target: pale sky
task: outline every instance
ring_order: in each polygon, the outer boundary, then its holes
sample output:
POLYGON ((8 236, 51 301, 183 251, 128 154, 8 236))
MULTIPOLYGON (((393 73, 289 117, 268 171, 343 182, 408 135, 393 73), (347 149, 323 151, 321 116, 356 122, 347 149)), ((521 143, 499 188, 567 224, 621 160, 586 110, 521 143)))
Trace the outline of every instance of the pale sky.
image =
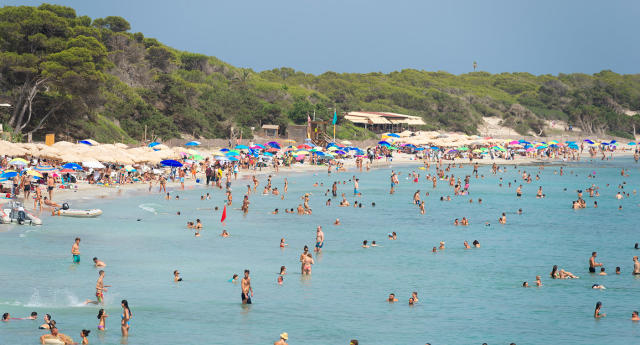
MULTIPOLYGON (((442 70, 457 74, 471 72, 473 60, 477 61, 480 69, 491 73, 510 72, 529 72, 535 74, 550 74, 580 72, 593 73, 608 69, 621 73, 638 73, 640 60, 640 1, 598 0, 390 0, 244 0, 226 1, 204 0, 107 0, 54 0, 50 2, 75 8, 78 14, 93 17, 122 16, 132 24, 132 32, 141 32, 177 49, 215 56, 235 66, 252 68, 257 71, 279 67, 289 67, 309 73, 319 74, 326 71, 345 72, 387 72, 409 68, 434 71, 442 70)), ((39 5, 42 1, 23 1, 4 0, 3 5, 39 5)))

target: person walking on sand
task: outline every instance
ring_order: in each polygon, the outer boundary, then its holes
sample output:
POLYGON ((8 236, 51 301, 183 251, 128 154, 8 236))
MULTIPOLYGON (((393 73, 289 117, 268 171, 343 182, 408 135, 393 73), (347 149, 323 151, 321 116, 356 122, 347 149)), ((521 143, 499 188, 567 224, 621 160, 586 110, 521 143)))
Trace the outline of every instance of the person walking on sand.
POLYGON ((317 228, 316 241, 315 248, 315 252, 320 252, 324 244, 324 234, 320 225, 317 228))
POLYGON ((53 196, 52 198, 54 186, 54 180, 52 176, 53 175, 49 175, 47 179, 47 188, 49 196, 49 200, 53 201, 53 196))
POLYGON ((105 293, 107 291, 106 287, 111 287, 111 285, 104 285, 103 279, 105 274, 104 270, 100 270, 99 273, 99 277, 96 283, 96 295, 95 293, 97 300, 95 301, 87 300, 86 299, 85 304, 90 304, 88 303, 104 305, 104 291, 105 293))
POLYGON ((78 236, 77 238, 76 236, 74 244, 72 246, 71 251, 73 258, 73 263, 77 263, 76 264, 80 263, 80 256, 79 245, 81 240, 78 236))
POLYGON ((252 304, 251 298, 253 297, 253 291, 251 285, 251 281, 249 275, 250 271, 248 270, 244 270, 244 277, 241 281, 241 287, 242 293, 241 291, 242 304, 252 304))

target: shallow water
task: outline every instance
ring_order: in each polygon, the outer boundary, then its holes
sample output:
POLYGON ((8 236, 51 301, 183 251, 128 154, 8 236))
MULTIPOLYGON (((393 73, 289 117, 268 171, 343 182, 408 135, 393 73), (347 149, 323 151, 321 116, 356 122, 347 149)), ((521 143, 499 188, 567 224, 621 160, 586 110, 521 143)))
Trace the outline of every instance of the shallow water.
MULTIPOLYGON (((559 166, 517 167, 541 176, 541 181, 524 185, 524 198, 515 198, 515 186, 498 188, 498 177, 521 183, 515 168, 509 166, 507 173, 491 176, 488 166, 479 168, 485 179, 471 179, 471 196, 454 197, 448 184, 440 180, 436 189, 423 179, 416 185, 405 178, 413 167, 396 167, 402 181, 394 195, 388 195, 390 170, 289 176, 289 192, 283 202, 277 197, 252 194, 249 214, 244 218, 238 209, 248 180, 234 182, 234 207, 228 210, 227 228, 232 237, 221 239, 220 216, 224 192, 208 188, 213 200, 200 201, 204 188, 178 192, 180 200, 165 201, 158 193, 74 205, 103 208, 104 215, 96 219, 45 217, 41 227, 0 225, 1 283, 0 312, 10 312, 13 317, 23 317, 34 311, 52 314, 62 332, 78 341, 81 328, 91 329, 91 344, 120 344, 120 299, 128 299, 133 315, 128 344, 269 344, 282 332, 289 332, 289 344, 346 344, 355 337, 363 344, 491 344, 515 342, 521 344, 632 344, 640 337, 640 324, 630 322, 631 311, 639 309, 640 280, 631 277, 634 242, 640 242, 638 231, 638 196, 619 201, 614 198, 619 183, 626 181, 626 192, 638 187, 640 172, 632 160, 565 165, 565 177, 554 174, 559 166), (326 208, 324 192, 335 179, 347 181, 354 175, 360 176, 363 209, 337 207, 338 198, 333 198, 333 206, 326 208), (98 306, 83 306, 83 300, 93 297, 97 270, 90 263, 94 255, 107 262, 105 283, 114 286, 106 292, 107 332, 96 331, 98 306), (300 276, 298 259, 304 245, 314 245, 316 226, 322 224, 326 238, 323 254, 316 256, 312 279, 300 276), (249 268, 255 293, 252 306, 241 306, 239 285, 228 282, 234 272, 240 274, 249 268), (575 211, 570 208, 576 189, 585 189, 593 183, 600 187, 600 198, 585 197, 589 208, 575 211), (298 207, 302 193, 312 191, 312 217, 283 214, 282 209, 298 207), (587 271, 588 257, 596 249, 610 276, 591 276, 587 271), (577 280, 550 280, 549 273, 554 263, 581 277, 577 280), (432 194, 426 198, 427 214, 422 216, 410 201, 416 189, 432 194), (71 264, 70 248, 76 235, 81 237, 82 263, 71 264), (184 224, 199 217, 206 228, 198 239, 184 224), (595 303, 602 300, 607 317, 596 321, 592 316, 595 303), (282 287, 275 281, 281 264, 289 269, 282 287), (466 216, 472 221, 470 227, 454 227, 452 220, 466 216), (479 240, 483 248, 463 250, 462 241, 479 240), (541 275, 544 287, 521 288, 523 280, 535 286, 535 275, 541 275), (419 292, 420 302, 411 308, 407 304, 411 291, 419 292), (363 240, 376 240, 381 247, 364 249, 359 246, 363 240), (185 281, 177 284, 172 281, 172 270, 179 269, 185 281), (433 255, 431 248, 446 240, 447 249, 433 255), (385 302, 389 292, 395 292, 400 301, 391 305, 385 302), (508 224, 501 227, 496 220, 502 212, 507 212, 508 224), (543 185, 546 199, 534 198, 538 186, 543 185), (631 167, 629 179, 620 176, 620 167, 631 167), (398 241, 387 241, 387 232, 397 231, 398 241), (603 291, 590 289, 595 281, 608 287, 603 291), (280 237, 285 237, 290 247, 278 249, 280 237), (452 202, 438 201, 441 195, 452 195, 452 202), (622 267, 622 276, 614 275, 615 266, 622 267), (311 187, 314 181, 324 182, 325 187, 311 187), (282 211, 279 215, 268 214, 276 207, 282 211), (344 225, 330 225, 338 217, 344 225), (594 170, 596 179, 585 177, 594 170), (594 198, 600 207, 592 208, 594 198)), ((0 344, 37 344, 39 321, 14 321, 0 324, 0 344)), ((353 201, 351 183, 338 186, 353 201)), ((457 176, 471 173, 472 167, 451 170, 457 176)), ((274 185, 282 189, 283 176, 274 177, 274 185)))

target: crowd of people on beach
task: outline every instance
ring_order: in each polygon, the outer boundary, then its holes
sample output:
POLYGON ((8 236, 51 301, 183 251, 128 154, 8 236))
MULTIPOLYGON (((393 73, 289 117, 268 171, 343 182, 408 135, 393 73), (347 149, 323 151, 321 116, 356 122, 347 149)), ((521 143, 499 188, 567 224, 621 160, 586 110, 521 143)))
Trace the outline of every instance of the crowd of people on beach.
MULTIPOLYGON (((247 214, 250 210, 250 195, 276 195, 283 201, 288 193, 288 182, 286 178, 281 189, 273 185, 271 173, 267 176, 261 194, 259 190, 260 181, 256 175, 251 176, 245 189, 232 189, 232 185, 238 178, 238 173, 246 170, 250 172, 251 165, 242 160, 237 163, 204 160, 202 163, 176 169, 157 175, 150 172, 132 175, 122 168, 108 167, 94 180, 106 185, 132 183, 136 178, 149 185, 149 192, 154 192, 154 182, 158 187, 158 191, 167 200, 179 200, 178 191, 185 190, 185 178, 190 174, 193 181, 201 181, 204 187, 217 188, 225 193, 224 209, 221 221, 224 226, 228 206, 233 206, 233 191, 239 191, 242 195, 240 212, 247 214), (179 183, 171 190, 167 191, 167 180, 179 183)), ((424 174, 414 170, 406 174, 408 183, 424 183, 436 188, 438 181, 449 186, 453 197, 469 197, 475 179, 484 179, 477 162, 473 163, 474 155, 468 155, 470 164, 449 163, 444 160, 445 155, 428 153, 422 156, 422 164, 419 168, 424 174), (471 173, 464 172, 464 168, 473 168, 471 173), (433 166, 436 172, 429 172, 433 166)), ((363 170, 369 171, 376 156, 381 155, 393 159, 393 152, 383 145, 366 155, 367 161, 363 165, 363 157, 358 157, 354 160, 355 170, 361 176, 353 175, 350 179, 335 180, 329 189, 321 182, 315 182, 310 188, 321 189, 327 199, 324 206, 331 207, 334 198, 341 199, 337 207, 375 208, 375 201, 365 207, 359 199, 365 192, 360 187, 363 170), (347 185, 353 186, 353 193, 341 192, 347 185), (348 196, 356 199, 350 203, 348 196)), ((49 175, 43 179, 49 195, 42 200, 42 193, 38 185, 34 186, 27 174, 12 178, 12 196, 22 194, 26 201, 31 192, 35 192, 34 207, 44 204, 52 207, 59 206, 53 200, 56 183, 62 183, 66 177, 49 175)), ((503 177, 498 177, 498 188, 515 188, 515 198, 529 197, 525 187, 534 183, 542 183, 540 174, 531 173, 532 166, 520 167, 516 165, 510 168, 493 163, 489 172, 496 177, 510 169, 517 170, 521 180, 503 181, 503 177)), ((93 256, 93 266, 99 270, 95 288, 95 299, 86 299, 85 304, 104 306, 104 295, 111 286, 104 283, 106 263, 93 256)), ((39 338, 43 345, 50 339, 55 339, 64 344, 75 344, 71 337, 60 332, 50 314, 45 314, 45 323, 39 327, 49 332, 39 338)), ((245 269, 240 280, 241 304, 250 306, 254 295, 249 269, 245 269)), ((312 191, 308 191, 300 197, 301 202, 296 207, 286 208, 284 212, 306 216, 313 215, 311 204, 312 191)), ((309 247, 305 245, 299 257, 301 275, 310 277, 315 261, 309 247)), ((123 299, 121 303, 122 311, 120 322, 121 335, 126 338, 129 334, 132 315, 128 301, 123 299)), ((431 197, 430 192, 423 193, 418 189, 409 197, 421 215, 427 213, 425 199, 431 197)), ((603 263, 595 261, 598 253, 594 251, 589 260, 588 272, 592 275, 607 275, 603 263)), ((313 251, 317 255, 321 253, 325 245, 325 235, 323 225, 317 225, 313 251)), ((576 275, 555 265, 550 274, 550 279, 580 279, 576 275)), ((391 170, 389 177, 389 194, 396 193, 403 171, 391 170)), ((71 249, 72 263, 81 265, 80 238, 76 237, 71 249)), ((550 156, 577 159, 574 152, 565 148, 548 151, 550 156)), ((187 222, 187 229, 193 230, 195 237, 200 237, 204 227, 200 219, 187 222)), ((326 161, 328 175, 347 170, 343 163, 326 161)), ((102 307, 97 314, 99 332, 105 332, 108 315, 102 307)), ((625 181, 617 187, 621 190, 613 197, 618 200, 636 195, 636 189, 630 192, 624 191, 625 181)), ((577 200, 570 206, 575 209, 587 208, 582 190, 577 190, 577 200)), ((453 226, 469 226, 471 221, 466 215, 453 220, 453 226)), ((2 321, 37 319, 37 312, 26 318, 13 318, 7 313, 3 314, 2 321)), ((600 188, 594 184, 586 190, 590 198, 600 196, 600 188)), ((413 306, 420 302, 417 291, 411 291, 407 305, 413 306)), ((274 345, 288 345, 289 334, 283 331, 274 345)), ((465 250, 481 248, 479 240, 473 240, 471 245, 465 240, 462 245, 465 250)), ((276 283, 282 285, 287 274, 286 267, 281 265, 276 283)), ((444 239, 431 249, 433 254, 447 250, 444 239)), ((173 283, 185 284, 178 269, 173 268, 173 283)), ((364 239, 361 248, 374 248, 378 246, 375 240, 364 239)), ((597 302, 593 317, 600 318, 607 316, 601 311, 602 303, 597 302)), ((633 275, 640 275, 638 256, 633 256, 633 275)), ((501 225, 507 225, 506 212, 500 212, 496 221, 501 225)), ((80 334, 82 344, 87 344, 90 331, 83 329, 80 334)), ((543 185, 539 185, 534 198, 544 199, 543 185)), ((393 304, 399 300, 393 291, 386 301, 393 304)), ((399 239, 397 232, 391 232, 386 235, 390 241, 399 239)), ((535 279, 535 287, 544 287, 540 274, 535 279)), ((283 236, 277 246, 282 249, 288 246, 283 236)), ((208 193, 200 195, 201 200, 209 200, 212 196, 208 193)), ((637 311, 633 311, 631 320, 640 321, 637 311)), ((602 284, 593 284, 592 289, 606 289, 602 284)), ((277 173, 280 163, 273 163, 273 173, 277 173)), ((451 200, 450 194, 439 198, 443 202, 451 200)), ((223 226, 222 237, 230 237, 229 233, 223 226)), ((565 171, 560 167, 554 174, 564 175, 565 171)), ((337 226, 341 225, 340 219, 336 219, 331 225, 337 226)), ((630 172, 622 170, 621 177, 628 177, 630 172)), ((4 158, 1 166, 7 168, 9 162, 4 158)), ((231 282, 237 283, 238 275, 234 273, 231 282)), ((618 265, 614 274, 620 275, 622 271, 618 265)), ((359 341, 352 339, 349 344, 357 345, 359 341)), ((516 213, 521 216, 524 211, 520 208, 516 213)), ((278 214, 280 209, 276 208, 271 214, 278 214)), ((531 287, 526 280, 522 287, 531 287)), ((96 176, 90 170, 86 176, 96 176)), ((479 198, 474 202, 482 204, 483 200, 479 198)), ((489 221, 484 226, 491 226, 489 221)))

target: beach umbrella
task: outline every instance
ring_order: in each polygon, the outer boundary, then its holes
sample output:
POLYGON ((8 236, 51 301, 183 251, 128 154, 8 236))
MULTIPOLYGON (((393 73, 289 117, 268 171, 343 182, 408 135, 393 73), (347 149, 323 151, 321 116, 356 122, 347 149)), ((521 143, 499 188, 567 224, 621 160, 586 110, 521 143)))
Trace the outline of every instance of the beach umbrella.
POLYGON ((637 145, 635 142, 630 142, 626 145, 632 146, 637 145))
POLYGON ((263 149, 265 148, 265 146, 261 144, 254 144, 254 147, 256 147, 256 146, 263 149))
POLYGON ((449 149, 451 150, 447 151, 447 153, 455 153, 458 151, 454 149, 449 149))
POLYGON ((529 148, 528 149, 527 147, 526 152, 531 152, 536 150, 532 147, 529 148))
POLYGON ((199 154, 194 154, 196 155, 192 155, 190 158, 195 161, 199 161, 204 160, 204 157, 203 156, 199 154))
POLYGON ((385 141, 379 141, 378 144, 381 145, 389 146, 390 144, 389 142, 385 141))
POLYGON ((337 150, 333 152, 337 154, 344 155, 348 153, 342 150, 337 150))
POLYGON ((228 156, 238 156, 239 154, 238 152, 234 151, 230 151, 225 154, 228 156))
POLYGON ((7 163, 10 165, 21 166, 25 166, 29 164, 25 159, 21 158, 14 158, 7 163))
POLYGON ((240 150, 245 149, 249 149, 249 147, 245 145, 237 145, 236 144, 235 149, 240 150))
POLYGON ((125 171, 130 172, 136 171, 136 170, 133 166, 129 165, 127 165, 124 167, 125 171))
POLYGON ((271 153, 277 152, 280 150, 277 148, 273 148, 273 147, 266 150, 268 152, 273 152, 271 153))
POLYGON ((295 155, 305 155, 311 153, 308 151, 304 150, 300 150, 293 153, 295 155))
POLYGON ((575 150, 579 149, 578 145, 574 143, 572 143, 567 146, 572 149, 577 149, 575 150))
POLYGON ((40 164, 33 169, 40 172, 48 172, 56 170, 53 166, 45 164, 40 164))
POLYGON ((82 170, 83 168, 79 164, 75 163, 67 163, 62 166, 63 169, 78 170, 82 170))
POLYGON ((261 155, 266 156, 270 157, 274 155, 273 154, 268 152, 265 152, 261 155))
POLYGON ((312 148, 311 146, 304 144, 297 146, 298 149, 307 149, 307 150, 312 148))
POLYGON ((470 149, 467 147, 461 147, 457 149, 460 151, 466 151, 470 149))
POLYGON ((160 143, 156 142, 151 142, 153 143, 149 143, 147 146, 152 148, 158 145, 160 145, 160 143))
POLYGON ((228 160, 231 161, 239 161, 239 159, 235 157, 228 157, 228 160))
POLYGON ((399 135, 395 133, 387 133, 386 136, 396 138, 400 138, 400 135, 399 135))
POLYGON ((96 169, 101 169, 106 167, 101 163, 97 161, 93 160, 89 161, 86 161, 82 162, 82 166, 84 167, 96 169))
POLYGON ((419 147, 414 150, 418 151, 422 151, 426 149, 423 147, 419 147))
POLYGON ((304 159, 306 157, 303 155, 298 155, 300 156, 296 156, 295 159, 295 160, 300 161, 304 159))
POLYGON ((171 167, 182 167, 183 165, 183 164, 175 160, 163 160, 159 163, 161 163, 161 165, 171 167))
POLYGON ((594 142, 593 141, 589 139, 586 139, 582 141, 589 143, 587 144, 594 144, 594 142))
POLYGON ((66 168, 60 171, 62 173, 75 173, 78 171, 71 169, 66 168))
POLYGON ((435 150, 439 150, 439 147, 433 146, 431 146, 430 149, 435 150))
POLYGON ((99 143, 94 140, 90 139, 86 139, 78 142, 78 143, 87 145, 92 146, 98 145, 99 143))
POLYGON ((1 174, 0 175, 0 179, 5 179, 12 178, 18 175, 18 172, 14 171, 6 171, 1 174))
POLYGON ((269 142, 268 141, 267 145, 273 148, 279 149, 281 148, 279 144, 277 142, 273 141, 269 142))
POLYGON ((223 152, 227 152, 230 150, 226 148, 223 148, 218 151, 223 152))
POLYGON ((201 145, 201 143, 197 141, 190 141, 185 144, 185 146, 197 146, 201 145))
POLYGON ((283 140, 283 142, 288 143, 296 143, 296 141, 291 139, 285 139, 287 140, 283 140))
POLYGON ((515 140, 508 143, 511 145, 515 145, 520 143, 520 141, 517 141, 515 140))

